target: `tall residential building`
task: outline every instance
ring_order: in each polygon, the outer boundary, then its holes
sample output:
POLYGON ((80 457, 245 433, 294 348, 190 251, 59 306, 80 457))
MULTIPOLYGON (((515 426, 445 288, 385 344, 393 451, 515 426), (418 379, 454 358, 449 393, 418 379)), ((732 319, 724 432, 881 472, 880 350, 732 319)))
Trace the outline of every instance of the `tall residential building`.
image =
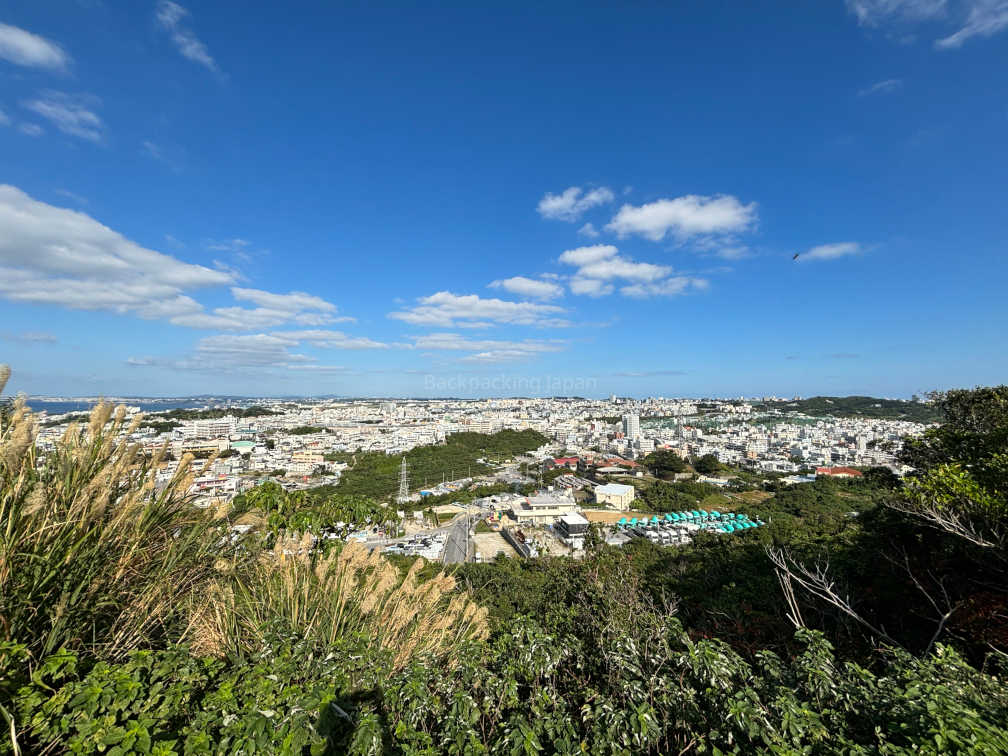
POLYGON ((622 417, 624 438, 634 440, 640 437, 640 431, 639 416, 635 414, 627 414, 622 417))

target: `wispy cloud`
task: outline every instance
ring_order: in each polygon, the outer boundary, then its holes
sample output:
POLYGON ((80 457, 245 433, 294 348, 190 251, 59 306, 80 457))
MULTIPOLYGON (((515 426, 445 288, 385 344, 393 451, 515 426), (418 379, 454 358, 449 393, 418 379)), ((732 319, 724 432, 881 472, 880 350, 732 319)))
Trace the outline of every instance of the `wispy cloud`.
POLYGON ((46 332, 27 331, 15 334, 6 334, 2 336, 5 340, 28 344, 53 344, 59 340, 53 334, 46 332))
POLYGON ((615 372, 611 375, 618 377, 630 377, 634 378, 643 377, 672 376, 683 376, 689 374, 685 371, 672 369, 660 369, 658 370, 632 371, 615 372))
POLYGON ((162 164, 175 173, 182 173, 184 161, 183 156, 183 150, 177 147, 167 147, 160 143, 148 139, 141 141, 140 148, 140 153, 149 158, 162 164))
POLYGON ((600 233, 591 222, 583 224, 585 225, 578 229, 578 234, 587 238, 599 238, 600 233))
POLYGON ((861 244, 854 242, 845 242, 841 243, 835 243, 816 246, 800 254, 798 260, 801 261, 808 261, 829 260, 861 254, 864 250, 861 244))
POLYGON ((282 331, 248 334, 218 334, 204 337, 198 341, 192 353, 180 359, 147 356, 129 358, 126 363, 139 367, 167 367, 175 369, 226 373, 243 370, 284 369, 315 365, 313 369, 322 370, 333 369, 333 366, 317 366, 315 357, 293 350, 305 345, 326 349, 386 349, 389 345, 361 337, 353 337, 338 331, 282 331))
POLYGON ((896 78, 879 81, 858 91, 858 95, 861 97, 877 94, 887 94, 892 93, 902 88, 903 84, 902 79, 896 78))
POLYGON ((571 222, 578 220, 586 211, 594 207, 611 202, 614 198, 613 191, 606 187, 601 187, 585 190, 577 186, 571 186, 559 194, 548 193, 538 202, 537 211, 543 218, 571 222))
POLYGON ((990 37, 1008 28, 1008 0, 976 0, 972 4, 964 25, 956 32, 935 42, 935 47, 942 50, 955 49, 960 47, 968 40, 974 37, 990 37))
POLYGON ((157 5, 155 16, 160 27, 168 33, 181 55, 189 60, 206 68, 220 77, 224 75, 214 58, 210 54, 207 47, 183 21, 190 15, 188 10, 180 5, 169 0, 160 0, 157 5))
POLYGON ((243 251, 250 246, 250 242, 240 238, 235 238, 228 240, 211 240, 206 243, 206 249, 213 251, 220 251, 239 252, 243 251))
POLYGON ((473 339, 454 333, 432 333, 417 338, 412 348, 434 351, 470 351, 474 353, 461 358, 460 361, 485 363, 494 362, 509 362, 526 360, 547 353, 563 351, 567 342, 559 340, 541 340, 529 339, 518 341, 483 339, 473 339))
POLYGON ((87 205, 88 201, 87 198, 68 190, 60 188, 54 190, 54 193, 71 200, 76 203, 82 205, 87 205))
POLYGON ((491 323, 545 327, 566 327, 572 325, 569 321, 558 316, 566 312, 562 307, 540 303, 507 301, 495 298, 482 298, 477 295, 457 295, 445 290, 429 296, 418 298, 416 306, 400 311, 389 313, 387 317, 412 324, 442 327, 485 327, 491 323))
POLYGON ((489 288, 500 288, 517 295, 535 299, 546 300, 555 299, 563 296, 564 290, 560 285, 546 281, 519 276, 494 281, 489 284, 489 288))
POLYGON ((9 126, 12 122, 9 116, 0 108, 0 126, 9 126))
POLYGON ((23 103, 25 108, 46 119, 62 132, 75 137, 96 143, 102 142, 104 137, 104 125, 101 118, 92 109, 101 103, 99 99, 91 95, 73 95, 47 89, 34 98, 23 103))
POLYGON ((71 62, 71 58, 59 44, 15 26, 0 23, 0 58, 21 66, 41 68, 59 71, 67 69, 71 62))
POLYGON ((18 127, 19 131, 27 136, 38 137, 42 135, 45 131, 38 124, 30 123, 21 123, 18 127))
POLYGON ((743 204, 736 197, 729 195, 703 196, 696 195, 687 195, 673 199, 662 199, 639 206, 624 204, 606 228, 621 237, 636 234, 653 241, 660 241, 668 235, 681 240, 702 235, 731 233, 747 230, 755 224, 757 217, 756 202, 743 204))
POLYGON ((846 0, 846 4, 850 12, 854 14, 861 25, 873 27, 896 20, 909 21, 917 21, 931 19, 943 16, 947 12, 948 0, 846 0))
POLYGON ((1008 29, 1008 0, 961 0, 951 3, 946 0, 845 0, 849 11, 854 14, 862 26, 874 28, 905 28, 921 22, 937 22, 958 30, 934 41, 934 47, 939 50, 957 49, 974 37, 990 37, 1008 29))

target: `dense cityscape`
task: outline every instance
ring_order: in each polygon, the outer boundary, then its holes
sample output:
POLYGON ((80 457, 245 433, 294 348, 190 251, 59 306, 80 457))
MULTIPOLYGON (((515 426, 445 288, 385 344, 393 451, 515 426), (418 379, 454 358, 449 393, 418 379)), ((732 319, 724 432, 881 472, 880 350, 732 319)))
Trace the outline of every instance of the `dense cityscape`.
MULTIPOLYGON (((740 485, 739 473, 747 473, 743 488, 767 477, 788 484, 813 482, 817 476, 855 477, 864 469, 884 467, 900 477, 911 469, 899 462, 903 438, 920 436, 926 425, 911 420, 807 415, 775 397, 747 400, 635 399, 612 396, 605 401, 576 398, 465 400, 254 400, 229 408, 178 409, 144 415, 139 405, 123 405, 126 425, 122 440, 138 444, 147 456, 163 458, 155 477, 161 487, 186 474, 197 507, 225 508, 234 497, 272 480, 290 492, 328 486, 339 492, 341 475, 356 465, 358 455, 382 455, 402 461, 396 475, 368 473, 386 513, 372 522, 321 522, 311 537, 314 544, 325 529, 378 548, 454 561, 489 560, 499 555, 532 555, 523 542, 537 543, 547 553, 582 553, 588 523, 595 522, 612 545, 625 543, 629 536, 654 538, 655 512, 616 521, 608 511, 629 512, 639 490, 647 492, 657 479, 648 468, 656 452, 670 453, 682 461, 709 459, 712 468, 684 467, 679 477, 719 488, 740 485), (534 432, 537 444, 489 462, 485 454, 463 465, 447 458, 432 470, 411 471, 405 455, 416 448, 444 446, 455 433, 490 437, 503 431, 534 432), (474 531, 479 529, 502 533, 505 540, 474 531), (464 503, 450 500, 455 493, 466 494, 464 503), (440 503, 425 513, 425 499, 440 503), (448 535, 466 542, 456 548, 448 535)), ((71 423, 88 420, 84 414, 42 415, 39 449, 53 448, 71 423)), ((664 542, 685 543, 699 523, 680 523, 664 542)), ((897 403, 893 415, 925 408, 920 402, 897 403)), ((706 531, 723 532, 720 518, 711 518, 706 531)), ((866 408, 883 406, 863 397, 866 408)))

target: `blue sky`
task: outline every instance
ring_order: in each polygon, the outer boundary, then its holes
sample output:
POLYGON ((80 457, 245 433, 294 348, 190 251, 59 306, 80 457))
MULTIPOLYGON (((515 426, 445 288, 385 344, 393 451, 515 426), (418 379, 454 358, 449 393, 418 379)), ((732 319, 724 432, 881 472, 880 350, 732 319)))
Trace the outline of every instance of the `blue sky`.
POLYGON ((62 394, 609 395, 869 394, 899 396, 939 388, 1005 382, 1007 351, 1008 0, 882 0, 615 4, 553 3, 365 4, 229 2, 178 4, 154 0, 8 0, 0 11, 0 357, 15 370, 8 390, 62 394))

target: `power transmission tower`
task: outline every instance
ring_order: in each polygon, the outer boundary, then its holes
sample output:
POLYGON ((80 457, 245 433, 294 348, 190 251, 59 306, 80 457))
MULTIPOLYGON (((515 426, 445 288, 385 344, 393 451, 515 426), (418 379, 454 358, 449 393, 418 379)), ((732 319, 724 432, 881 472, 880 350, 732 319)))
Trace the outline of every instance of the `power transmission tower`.
POLYGON ((397 502, 402 503, 408 500, 409 492, 409 481, 407 461, 403 456, 400 470, 399 481, 399 492, 397 502))

